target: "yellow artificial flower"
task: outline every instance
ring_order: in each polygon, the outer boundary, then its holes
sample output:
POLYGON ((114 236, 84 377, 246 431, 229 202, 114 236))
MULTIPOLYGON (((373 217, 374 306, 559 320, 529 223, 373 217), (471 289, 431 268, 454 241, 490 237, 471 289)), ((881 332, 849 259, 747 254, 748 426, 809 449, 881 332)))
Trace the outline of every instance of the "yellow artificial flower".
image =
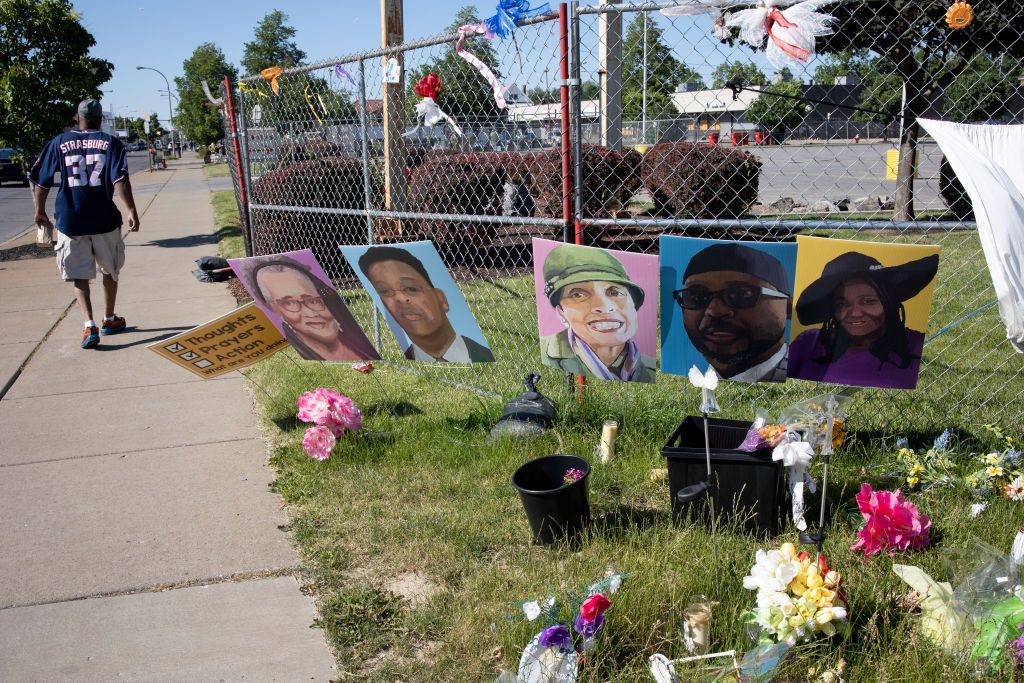
POLYGON ((984 456, 984 462, 989 465, 998 465, 1001 461, 1001 455, 997 452, 993 452, 984 456))
POLYGON ((915 463, 911 468, 909 472, 910 477, 924 472, 924 467, 919 463, 915 463))
POLYGON ((1001 476, 1004 474, 1004 468, 1000 466, 989 466, 986 471, 989 477, 993 478, 1001 476))
POLYGON ((907 478, 907 484, 911 487, 916 487, 920 480, 917 476, 912 476, 907 478))
POLYGON ((792 561, 797 555, 795 545, 791 542, 787 542, 782 544, 780 548, 780 552, 784 561, 792 561))
POLYGON ((904 458, 909 458, 914 455, 913 451, 908 448, 903 447, 898 450, 898 456, 904 458))

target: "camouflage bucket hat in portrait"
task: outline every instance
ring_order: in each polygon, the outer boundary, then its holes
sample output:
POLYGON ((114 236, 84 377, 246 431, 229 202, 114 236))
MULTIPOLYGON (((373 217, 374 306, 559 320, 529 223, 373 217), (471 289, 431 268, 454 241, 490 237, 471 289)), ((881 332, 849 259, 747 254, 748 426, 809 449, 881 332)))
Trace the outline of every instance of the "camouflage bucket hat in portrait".
POLYGON ((636 309, 640 309, 645 297, 644 291, 638 284, 631 280, 623 264, 609 252, 599 249, 579 245, 563 244, 553 249, 547 256, 543 264, 544 292, 552 306, 558 306, 563 288, 569 285, 594 281, 605 281, 623 285, 631 292, 636 309))

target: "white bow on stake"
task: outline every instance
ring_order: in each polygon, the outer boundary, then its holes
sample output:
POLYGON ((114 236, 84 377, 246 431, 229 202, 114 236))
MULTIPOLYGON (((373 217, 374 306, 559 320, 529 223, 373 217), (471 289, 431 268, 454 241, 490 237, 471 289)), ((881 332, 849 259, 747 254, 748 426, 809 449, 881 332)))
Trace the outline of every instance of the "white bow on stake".
POLYGON ((713 367, 709 367, 706 373, 702 374, 696 366, 692 366, 688 374, 691 385, 702 390, 702 403, 700 409, 702 413, 714 413, 720 410, 714 393, 717 388, 719 382, 719 378, 713 367))
POLYGON ((816 37, 833 33, 830 23, 835 19, 830 15, 815 11, 834 0, 805 0, 783 10, 779 9, 775 0, 764 0, 757 8, 732 12, 725 20, 726 27, 739 29, 740 40, 755 48, 761 48, 767 36, 768 40, 765 50, 767 60, 776 67, 790 66, 799 67, 805 65, 814 54, 816 37))
POLYGON ((804 486, 812 493, 816 492, 816 482, 810 477, 808 470, 814 453, 812 444, 797 440, 798 436, 794 433, 790 432, 780 444, 774 448, 772 455, 773 461, 781 461, 788 470, 787 476, 792 503, 792 518, 798 530, 803 531, 807 530, 807 523, 804 517, 804 486))
POLYGON ((718 375, 713 367, 709 366, 706 372, 702 374, 696 366, 692 366, 688 374, 690 382, 693 386, 702 389, 702 401, 700 409, 703 416, 703 424, 707 479, 703 481, 680 490, 676 495, 680 502, 690 502, 700 495, 704 494, 708 496, 713 546, 713 559, 715 570, 715 598, 720 600, 720 570, 718 560, 717 533, 717 525, 714 498, 711 492, 713 486, 708 421, 708 414, 720 411, 715 394, 719 381, 718 375))

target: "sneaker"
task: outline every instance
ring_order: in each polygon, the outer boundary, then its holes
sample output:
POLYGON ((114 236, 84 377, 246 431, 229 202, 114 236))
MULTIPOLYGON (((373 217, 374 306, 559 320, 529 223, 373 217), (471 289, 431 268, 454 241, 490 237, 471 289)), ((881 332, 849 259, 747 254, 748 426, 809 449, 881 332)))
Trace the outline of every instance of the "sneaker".
POLYGON ((122 317, 115 316, 111 321, 103 321, 100 332, 104 335, 112 334, 126 330, 126 320, 122 317))
POLYGON ((84 329, 81 345, 82 349, 89 349, 97 347, 100 341, 99 330, 97 327, 93 326, 93 327, 84 329))

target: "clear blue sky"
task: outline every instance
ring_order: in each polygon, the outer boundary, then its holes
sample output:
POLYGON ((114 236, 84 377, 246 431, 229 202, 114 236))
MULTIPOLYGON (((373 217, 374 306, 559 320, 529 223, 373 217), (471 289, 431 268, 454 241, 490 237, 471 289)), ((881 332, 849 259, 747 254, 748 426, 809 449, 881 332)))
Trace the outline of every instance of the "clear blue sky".
MULTIPOLYGON (((83 24, 98 41, 91 54, 109 60, 116 66, 112 79, 103 86, 105 108, 114 107, 118 116, 140 116, 142 112, 156 113, 163 122, 169 113, 167 97, 157 91, 166 88, 158 73, 135 70, 138 65, 156 68, 165 74, 175 92, 174 77, 182 75, 182 62, 203 42, 214 42, 236 66, 240 64, 244 43, 252 39, 255 26, 268 13, 278 8, 289 15, 289 24, 297 30, 296 40, 312 62, 380 47, 380 0, 310 0, 302 3, 270 2, 263 0, 178 0, 173 2, 149 0, 81 0, 75 3, 83 24)), ((673 47, 675 55, 709 80, 711 68, 725 59, 754 59, 767 74, 771 72, 761 56, 744 47, 729 48, 708 37, 709 17, 676 18, 672 26, 656 12, 650 18, 667 28, 664 39, 673 47)), ((506 44, 497 48, 502 57, 503 80, 534 85, 554 85, 558 67, 556 21, 521 33, 520 46, 524 68, 520 72, 512 48, 506 44)), ((496 0, 473 2, 466 0, 405 0, 405 37, 407 41, 438 34, 445 29, 461 6, 474 5, 482 18, 493 14, 496 0)), ((581 32, 585 45, 583 57, 584 78, 596 79, 597 32, 594 17, 585 17, 581 32)))

